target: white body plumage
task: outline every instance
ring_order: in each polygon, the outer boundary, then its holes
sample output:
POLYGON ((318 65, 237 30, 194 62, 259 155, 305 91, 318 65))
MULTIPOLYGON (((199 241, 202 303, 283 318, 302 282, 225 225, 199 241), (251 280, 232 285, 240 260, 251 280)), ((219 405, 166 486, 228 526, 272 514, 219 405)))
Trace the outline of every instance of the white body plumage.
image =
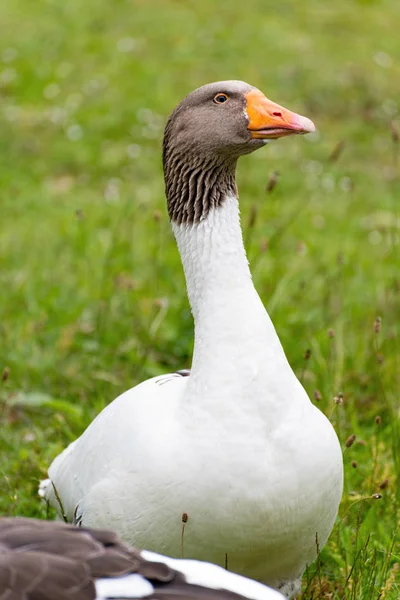
MULTIPOLYGON (((329 421, 311 402, 289 365, 273 325, 253 285, 242 240, 237 198, 231 196, 197 225, 173 225, 185 272, 189 297, 195 321, 195 342, 192 372, 188 378, 175 374, 153 378, 124 393, 102 411, 80 438, 55 459, 49 470, 49 476, 55 486, 69 520, 77 519, 85 525, 114 528, 127 542, 177 557, 194 558, 224 564, 227 556, 229 569, 281 589, 289 596, 298 590, 298 580, 304 569, 317 555, 317 538, 320 548, 324 545, 334 524, 342 491, 342 456, 337 437, 329 421), (189 516, 182 536, 182 514, 189 516)), ((50 502, 59 509, 52 485, 47 485, 44 492, 50 502)))

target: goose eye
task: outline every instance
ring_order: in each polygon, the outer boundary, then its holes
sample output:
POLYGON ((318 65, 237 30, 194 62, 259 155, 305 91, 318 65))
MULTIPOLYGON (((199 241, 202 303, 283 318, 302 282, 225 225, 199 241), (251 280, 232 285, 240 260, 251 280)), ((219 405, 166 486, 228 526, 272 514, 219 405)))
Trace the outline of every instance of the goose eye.
POLYGON ((214 97, 213 101, 217 104, 226 102, 228 100, 228 96, 227 95, 223 93, 219 93, 214 97))

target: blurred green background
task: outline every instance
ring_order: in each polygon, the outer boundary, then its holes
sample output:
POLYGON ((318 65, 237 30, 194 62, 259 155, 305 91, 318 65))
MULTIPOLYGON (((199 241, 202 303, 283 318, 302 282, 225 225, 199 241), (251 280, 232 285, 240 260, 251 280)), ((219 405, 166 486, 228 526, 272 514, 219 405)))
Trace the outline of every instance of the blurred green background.
POLYGON ((166 214, 160 152, 163 126, 170 111, 191 89, 219 79, 242 79, 260 88, 271 99, 316 121, 318 133, 306 138, 281 140, 240 161, 238 175, 244 235, 255 283, 274 322, 290 362, 312 398, 331 417, 345 449, 346 483, 340 517, 327 547, 305 580, 304 598, 398 599, 400 592, 399 492, 400 450, 399 402, 400 390, 399 324, 400 318, 400 182, 399 175, 400 3, 396 0, 279 1, 257 0, 223 2, 94 0, 3 0, 0 6, 0 367, 0 386, 0 513, 46 516, 35 490, 51 459, 84 429, 97 412, 121 391, 154 374, 190 366, 193 332, 181 266, 166 214), (266 186, 274 172, 279 172, 275 188, 268 193, 266 186), (349 449, 344 443, 352 433, 358 437, 349 449))

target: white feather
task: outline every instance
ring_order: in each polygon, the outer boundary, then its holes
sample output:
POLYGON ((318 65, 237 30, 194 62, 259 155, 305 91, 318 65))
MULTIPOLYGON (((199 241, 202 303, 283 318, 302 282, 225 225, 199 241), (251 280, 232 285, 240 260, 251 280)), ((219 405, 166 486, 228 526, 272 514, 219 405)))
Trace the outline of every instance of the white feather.
MULTIPOLYGON (((299 578, 306 566, 317 557, 317 542, 322 549, 334 524, 342 491, 342 454, 336 435, 329 421, 311 402, 289 365, 273 325, 253 285, 242 240, 237 199, 230 197, 196 226, 173 226, 187 279, 188 293, 195 321, 195 343, 191 377, 160 376, 150 379, 123 394, 103 410, 79 439, 53 461, 49 473, 69 519, 78 511, 84 525, 114 528, 127 542, 175 556, 200 559, 223 565, 227 554, 230 570, 283 589, 297 589, 299 578), (182 537, 182 513, 189 515, 182 537)), ((57 499, 49 485, 47 497, 57 508, 57 499)))
POLYGON ((284 600, 281 593, 253 580, 230 572, 222 568, 212 564, 199 561, 179 559, 174 559, 148 551, 141 551, 142 556, 149 561, 165 563, 174 569, 181 572, 185 577, 186 582, 193 585, 197 585, 218 590, 227 590, 242 595, 247 598, 253 600, 284 600))
POLYGON ((96 600, 106 600, 110 598, 142 598, 150 595, 154 592, 154 588, 150 582, 142 576, 138 574, 131 574, 120 577, 106 578, 100 578, 95 581, 96 595, 96 600))

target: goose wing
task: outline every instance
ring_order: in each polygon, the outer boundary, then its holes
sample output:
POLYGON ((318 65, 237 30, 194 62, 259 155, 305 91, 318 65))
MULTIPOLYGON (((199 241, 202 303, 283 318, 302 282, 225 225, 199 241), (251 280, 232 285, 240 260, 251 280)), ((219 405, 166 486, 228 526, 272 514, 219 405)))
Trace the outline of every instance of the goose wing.
POLYGON ((122 598, 131 599, 141 598, 171 600, 243 600, 247 598, 257 600, 278 600, 284 597, 267 587, 242 577, 227 572, 217 566, 195 561, 180 561, 131 548, 121 541, 115 533, 107 530, 78 528, 68 524, 23 518, 0 518, 0 598, 10 600, 102 600, 122 598))

